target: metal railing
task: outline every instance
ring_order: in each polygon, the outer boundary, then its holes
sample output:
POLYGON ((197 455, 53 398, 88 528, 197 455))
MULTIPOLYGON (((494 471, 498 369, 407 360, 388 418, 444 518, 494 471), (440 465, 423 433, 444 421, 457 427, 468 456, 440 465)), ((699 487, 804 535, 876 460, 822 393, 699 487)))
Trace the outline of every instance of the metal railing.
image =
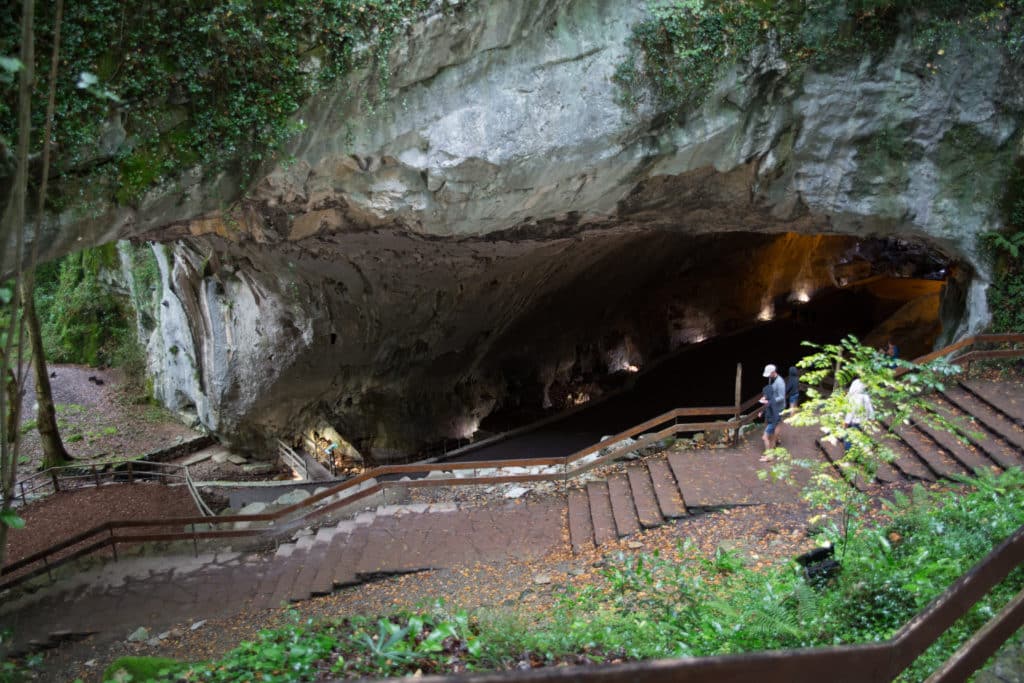
POLYGON ((108 484, 132 484, 138 481, 156 481, 162 483, 174 482, 185 486, 201 514, 213 516, 213 512, 198 493, 187 466, 178 464, 153 462, 141 460, 113 460, 105 462, 73 464, 54 467, 35 473, 19 481, 13 496, 15 502, 25 504, 40 497, 63 491, 102 486, 108 484))
POLYGON ((277 439, 279 456, 280 460, 290 469, 304 481, 309 480, 309 474, 306 462, 299 454, 281 439, 277 439))

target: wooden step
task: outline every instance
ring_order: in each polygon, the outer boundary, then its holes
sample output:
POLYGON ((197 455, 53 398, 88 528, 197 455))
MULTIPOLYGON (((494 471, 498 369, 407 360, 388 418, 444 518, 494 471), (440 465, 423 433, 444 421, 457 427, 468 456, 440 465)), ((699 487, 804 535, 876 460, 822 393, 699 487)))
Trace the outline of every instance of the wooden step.
POLYGON ((601 545, 607 542, 615 540, 618 536, 611 505, 607 484, 605 482, 593 481, 587 483, 586 488, 594 530, 594 540, 597 545, 601 545))
POLYGON ((1024 395, 1012 390, 1007 390, 1008 385, 1000 382, 981 380, 961 380, 958 384, 1018 425, 1024 427, 1024 395))
POLYGON ((912 425, 903 424, 892 426, 892 431, 911 448, 918 457, 937 475, 948 479, 958 475, 963 475, 969 473, 950 454, 942 449, 931 439, 912 425))
POLYGON ((329 549, 329 543, 318 542, 309 548, 303 561, 303 566, 296 579, 289 599, 293 602, 308 600, 313 594, 313 588, 316 576, 320 568, 324 563, 329 549))
POLYGON ((568 513, 568 520, 571 544, 574 553, 580 553, 594 548, 594 530, 587 493, 583 489, 576 488, 569 490, 568 513))
POLYGON ((988 469, 996 466, 994 462, 985 456, 979 449, 968 442, 962 442, 953 434, 943 428, 930 425, 922 416, 914 416, 913 420, 916 428, 928 436, 960 463, 966 471, 973 472, 977 469, 988 469))
POLYGON ((1018 451, 1008 443, 989 432, 984 426, 972 416, 964 414, 956 403, 949 402, 944 395, 942 401, 933 401, 934 405, 941 411, 948 415, 954 415, 964 421, 963 427, 966 431, 968 439, 989 459, 1001 468, 1006 469, 1024 464, 1024 459, 1018 451))
POLYGON ((342 542, 341 549, 333 566, 332 581, 335 588, 357 585, 362 582, 356 573, 361 557, 369 538, 368 527, 364 525, 358 527, 342 542))
MULTIPOLYGON (((286 571, 290 565, 289 557, 282 558, 276 557, 265 562, 262 567, 262 574, 254 592, 253 601, 254 610, 280 606, 271 602, 274 593, 282 573, 286 571)), ((295 549, 293 547, 288 551, 289 555, 295 549)))
POLYGON ((907 477, 924 481, 933 482, 937 480, 935 475, 913 451, 900 439, 894 437, 886 440, 885 444, 892 450, 896 457, 892 464, 897 470, 907 477))
POLYGON ((664 524, 664 518, 660 512, 653 485, 648 468, 642 465, 630 465, 626 471, 640 524, 645 528, 652 528, 664 524))
POLYGON ((268 600, 269 607, 278 607, 290 601, 294 584, 304 566, 304 562, 307 551, 303 549, 297 548, 285 562, 285 566, 281 572, 272 594, 268 600))
POLYGON ((844 448, 841 443, 831 443, 824 439, 817 439, 816 442, 819 449, 823 452, 825 456, 834 466, 834 471, 838 474, 842 475, 850 484, 862 492, 867 492, 869 482, 864 481, 864 478, 859 476, 851 479, 847 471, 838 464, 843 458, 845 454, 844 448))
POLYGON ((961 410, 971 415, 988 430, 1008 443, 1019 451, 1024 451, 1024 429, 1007 417, 960 386, 948 388, 942 392, 943 396, 961 410))
POLYGON ((614 473, 608 479, 608 489, 614 519, 619 537, 632 535, 640 530, 640 525, 633 500, 628 478, 624 473, 614 473))
MULTIPOLYGON (((905 476, 890 463, 880 459, 875 474, 875 480, 884 484, 905 481, 905 476)), ((841 442, 837 441, 833 445, 823 438, 816 441, 819 447, 829 460, 831 462, 835 462, 844 455, 844 448, 841 442)), ((892 448, 893 438, 883 438, 882 445, 892 448)))
POLYGON ((687 515, 685 504, 675 479, 666 460, 660 458, 646 461, 657 501, 662 515, 668 519, 683 517, 687 515))

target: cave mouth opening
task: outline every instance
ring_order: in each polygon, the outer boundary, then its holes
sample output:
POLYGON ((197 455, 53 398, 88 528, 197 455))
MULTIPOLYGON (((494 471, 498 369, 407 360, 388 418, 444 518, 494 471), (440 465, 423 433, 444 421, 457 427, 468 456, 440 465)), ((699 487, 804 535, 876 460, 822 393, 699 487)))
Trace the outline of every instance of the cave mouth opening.
POLYGON ((620 414, 600 430, 610 434, 678 406, 727 405, 733 402, 736 363, 743 364, 743 397, 759 391, 763 365, 773 363, 783 370, 808 353, 802 342, 829 343, 852 333, 864 343, 881 348, 891 339, 907 359, 930 351, 963 312, 963 268, 943 252, 921 241, 890 238, 862 239, 839 235, 729 233, 699 236, 671 235, 629 244, 625 252, 592 263, 565 286, 546 295, 507 331, 489 358, 496 370, 485 390, 464 392, 470 409, 449 419, 443 439, 433 441, 420 455, 487 438, 627 390, 629 401, 616 401, 620 414))

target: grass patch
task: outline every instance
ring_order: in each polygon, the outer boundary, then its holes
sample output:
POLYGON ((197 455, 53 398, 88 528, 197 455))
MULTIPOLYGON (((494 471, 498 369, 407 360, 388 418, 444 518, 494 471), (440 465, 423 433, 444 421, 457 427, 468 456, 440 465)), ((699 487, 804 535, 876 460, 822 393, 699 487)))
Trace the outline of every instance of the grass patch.
MULTIPOLYGON (((581 588, 562 585, 548 613, 539 616, 511 610, 484 610, 472 615, 438 605, 417 612, 319 622, 297 619, 283 628, 262 631, 255 641, 242 643, 218 662, 196 664, 174 675, 191 681, 305 681, 336 677, 389 676, 442 673, 569 663, 612 662, 662 657, 703 656, 775 649, 871 642, 886 639, 1024 522, 1024 473, 1014 469, 1000 476, 984 474, 956 490, 930 491, 919 487, 910 495, 897 494, 887 506, 888 522, 864 525, 845 535, 828 528, 819 541, 835 543, 842 571, 825 582, 809 583, 797 563, 767 569, 746 567, 738 554, 721 548, 712 559, 700 556, 692 546, 682 543, 674 554, 616 555, 601 572, 600 579, 581 588)), ((901 679, 921 680, 966 637, 1024 586, 1024 570, 1018 569, 951 629, 901 679)), ((162 674, 153 681, 178 680, 162 674)))

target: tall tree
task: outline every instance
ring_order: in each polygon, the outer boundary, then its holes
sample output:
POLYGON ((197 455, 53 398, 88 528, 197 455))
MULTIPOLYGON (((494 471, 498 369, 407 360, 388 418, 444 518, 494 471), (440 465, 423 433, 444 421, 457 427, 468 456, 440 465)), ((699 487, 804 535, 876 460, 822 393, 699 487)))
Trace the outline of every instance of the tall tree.
POLYGON ((36 312, 33 291, 33 277, 27 274, 21 285, 21 310, 30 347, 34 370, 35 390, 37 405, 37 425, 43 451, 43 459, 41 467, 45 469, 65 464, 71 460, 64 446, 57 423, 55 407, 47 369, 39 321, 36 312))
POLYGON ((9 316, 1 343, 4 351, 0 357, 0 375, 4 383, 4 391, 0 391, 0 486, 3 496, 0 505, 0 565, 5 557, 8 527, 21 521, 11 509, 16 478, 16 470, 20 441, 20 411, 25 375, 25 366, 22 355, 24 346, 22 316, 18 315, 19 296, 25 256, 24 239, 25 212, 28 180, 28 156, 31 133, 31 102, 34 77, 34 37, 33 32, 34 0, 22 0, 18 114, 18 136, 15 158, 16 166, 14 179, 0 225, 0 245, 6 250, 14 243, 14 249, 9 251, 14 272, 14 286, 9 293, 9 316))
POLYGON ((30 267, 22 279, 21 288, 22 314, 29 342, 35 375, 35 393, 37 405, 37 425, 43 451, 42 469, 60 466, 71 460, 63 444, 57 423, 54 402, 46 364, 44 348, 34 297, 34 267, 38 259, 38 249, 41 241, 50 163, 51 142, 55 105, 56 84, 59 62, 63 0, 56 3, 54 33, 48 87, 48 97, 42 148, 42 166, 38 197, 30 267))

